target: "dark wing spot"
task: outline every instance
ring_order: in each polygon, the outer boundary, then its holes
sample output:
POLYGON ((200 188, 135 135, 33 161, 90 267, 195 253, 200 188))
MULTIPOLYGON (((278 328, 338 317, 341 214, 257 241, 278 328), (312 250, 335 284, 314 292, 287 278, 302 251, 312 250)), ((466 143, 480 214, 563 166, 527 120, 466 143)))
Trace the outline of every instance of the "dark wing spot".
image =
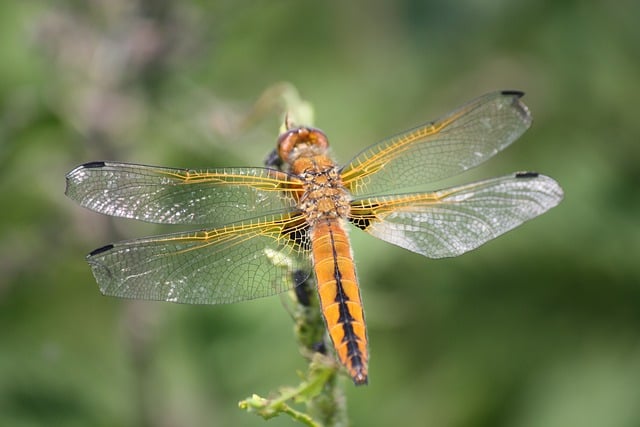
POLYGON ((515 90, 504 90, 500 92, 503 95, 509 96, 511 95, 516 96, 519 98, 523 96, 524 96, 524 92, 515 90))
POLYGON ((88 257, 92 257, 108 251, 114 248, 114 246, 113 244, 109 244, 102 247, 96 249, 89 253, 88 257))
POLYGON ((362 230, 366 230, 377 218, 373 212, 378 208, 379 204, 375 203, 369 203, 361 201, 351 206, 351 211, 348 219, 353 225, 362 230))
POLYGON ((86 169, 93 168, 101 168, 106 166, 106 165, 104 161, 95 161, 93 162, 89 162, 82 165, 83 168, 88 168, 86 169))
POLYGON ((309 250, 311 246, 309 234, 309 225, 301 214, 293 218, 288 220, 284 226, 280 234, 284 237, 294 246, 296 250, 301 251, 309 250))
POLYGON ((305 250, 310 248, 310 239, 308 233, 308 225, 303 228, 299 228, 290 230, 285 230, 283 234, 287 237, 292 244, 299 250, 305 250))
POLYGON ((519 172, 515 174, 515 178, 535 178, 539 176, 540 175, 536 172, 519 172))
POLYGON ((370 218, 356 217, 358 218, 350 217, 349 218, 349 223, 350 221, 353 225, 362 230, 366 230, 371 224, 371 222, 372 222, 370 218))

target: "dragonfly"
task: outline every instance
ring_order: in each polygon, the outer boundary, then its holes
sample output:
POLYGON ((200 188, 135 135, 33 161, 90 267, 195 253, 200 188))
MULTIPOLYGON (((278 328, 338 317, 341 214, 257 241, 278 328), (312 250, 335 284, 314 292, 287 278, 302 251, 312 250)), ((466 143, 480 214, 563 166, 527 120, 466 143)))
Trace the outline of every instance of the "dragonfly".
POLYGON ((348 229, 358 229, 382 240, 430 258, 454 257, 466 253, 558 205, 564 196, 561 186, 552 178, 533 172, 520 172, 458 186, 426 191, 427 186, 480 165, 516 140, 529 128, 533 120, 520 91, 498 91, 479 97, 438 120, 424 124, 370 146, 342 167, 330 158, 327 136, 317 128, 289 126, 279 137, 274 155, 265 167, 245 167, 210 169, 182 169, 103 161, 85 163, 66 174, 66 195, 86 208, 107 215, 163 224, 189 224, 197 230, 122 241, 97 248, 86 257, 102 294, 117 297, 194 304, 223 304, 270 296, 297 287, 314 272, 321 309, 337 358, 357 386, 368 382, 369 349, 365 318, 348 229))

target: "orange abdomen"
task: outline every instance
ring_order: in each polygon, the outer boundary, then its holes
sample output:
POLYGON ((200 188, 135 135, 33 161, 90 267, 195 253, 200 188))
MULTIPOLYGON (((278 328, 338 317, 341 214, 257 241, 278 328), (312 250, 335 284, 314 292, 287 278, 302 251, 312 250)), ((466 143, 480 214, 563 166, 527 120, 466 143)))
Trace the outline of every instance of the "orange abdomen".
POLYGON ((321 307, 334 347, 340 360, 347 368, 356 384, 366 384, 368 364, 367 337, 362 304, 349 240, 345 230, 340 220, 331 218, 322 218, 311 228, 311 237, 315 271, 321 307))

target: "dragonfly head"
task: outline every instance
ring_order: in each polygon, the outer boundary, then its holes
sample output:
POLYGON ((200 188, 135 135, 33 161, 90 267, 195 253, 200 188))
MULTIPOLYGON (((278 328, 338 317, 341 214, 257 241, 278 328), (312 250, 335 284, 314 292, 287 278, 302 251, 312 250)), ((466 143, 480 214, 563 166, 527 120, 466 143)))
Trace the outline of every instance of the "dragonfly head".
POLYGON ((317 129, 306 127, 300 127, 291 129, 281 134, 278 140, 277 152, 282 161, 291 164, 301 157, 308 157, 326 154, 329 144, 326 135, 321 131, 317 129))

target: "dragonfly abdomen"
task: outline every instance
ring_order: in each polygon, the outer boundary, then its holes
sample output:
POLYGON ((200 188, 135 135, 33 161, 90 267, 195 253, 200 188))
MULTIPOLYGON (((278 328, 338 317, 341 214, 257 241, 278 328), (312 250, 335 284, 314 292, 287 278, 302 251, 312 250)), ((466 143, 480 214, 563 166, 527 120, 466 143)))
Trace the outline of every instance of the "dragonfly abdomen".
POLYGON ((359 384, 367 384, 368 359, 366 330, 362 305, 349 239, 340 219, 327 218, 316 223, 311 231, 312 250, 319 295, 322 310, 334 347, 341 362, 347 368, 355 383, 359 384))

